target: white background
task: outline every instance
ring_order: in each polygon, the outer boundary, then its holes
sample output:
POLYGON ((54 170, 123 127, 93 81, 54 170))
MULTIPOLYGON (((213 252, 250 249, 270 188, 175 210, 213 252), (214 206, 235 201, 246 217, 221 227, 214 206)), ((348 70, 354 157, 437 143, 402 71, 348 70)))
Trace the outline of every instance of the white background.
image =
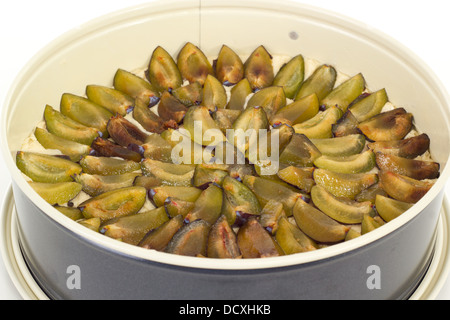
MULTIPOLYGON (((79 0, 75 1, 63 0, 15 0, 13 1, 0 1, 0 108, 4 107, 3 102, 11 84, 19 72, 29 59, 48 43, 65 32, 101 15, 130 6, 149 2, 142 0, 79 0)), ((379 0, 375 1, 349 0, 298 0, 298 2, 316 6, 340 13, 363 22, 393 37, 414 51, 435 73, 450 92, 450 20, 448 16, 450 11, 450 0, 379 0)), ((0 299, 20 299, 5 270, 4 265, 0 262, 0 299)), ((0 202, 10 184, 9 173, 0 159, 0 202)), ((450 299, 450 281, 447 282, 437 299, 450 299)))

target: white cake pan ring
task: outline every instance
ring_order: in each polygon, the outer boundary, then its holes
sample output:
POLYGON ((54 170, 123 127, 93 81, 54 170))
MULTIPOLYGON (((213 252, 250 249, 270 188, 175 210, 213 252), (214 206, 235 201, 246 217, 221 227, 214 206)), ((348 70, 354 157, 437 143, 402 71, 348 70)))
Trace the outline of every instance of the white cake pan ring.
POLYGON ((51 299, 354 299, 406 299, 414 292, 430 264, 444 195, 444 188, 449 176, 450 133, 449 98, 443 86, 426 65, 411 52, 390 37, 373 30, 361 23, 320 9, 288 2, 272 1, 213 1, 203 4, 201 30, 198 21, 198 7, 187 1, 161 1, 127 9, 95 20, 68 33, 51 43, 34 57, 17 78, 7 97, 1 120, 2 151, 12 176, 20 242, 24 257, 35 279, 51 299), (441 175, 434 186, 413 208, 397 219, 358 239, 312 252, 275 258, 230 260, 203 259, 171 255, 130 246, 95 233, 62 216, 33 191, 15 166, 15 155, 23 141, 41 118, 44 104, 58 106, 61 93, 83 94, 86 83, 109 84, 117 68, 131 69, 146 65, 153 49, 159 44, 174 54, 188 41, 198 44, 207 55, 214 56, 224 43, 245 55, 261 44, 274 54, 302 54, 336 66, 341 71, 348 74, 362 72, 372 89, 386 87, 391 101, 413 113, 417 127, 431 137, 431 154, 441 165, 441 175), (80 289, 71 287, 67 282, 75 266, 82 276, 80 289), (367 284, 374 270, 381 270, 380 287, 374 288, 367 284), (288 35, 297 33, 296 41, 288 35))

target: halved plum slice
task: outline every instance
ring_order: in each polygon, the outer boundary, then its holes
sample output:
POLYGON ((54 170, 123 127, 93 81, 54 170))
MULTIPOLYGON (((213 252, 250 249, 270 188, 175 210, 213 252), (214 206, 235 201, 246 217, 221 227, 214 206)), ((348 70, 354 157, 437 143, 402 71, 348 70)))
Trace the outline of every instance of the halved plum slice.
POLYGON ((245 104, 248 96, 252 93, 252 89, 249 82, 247 78, 244 78, 235 85, 230 91, 230 97, 228 103, 226 107, 228 109, 234 110, 238 110, 240 111, 245 109, 245 104))
POLYGON ((227 134, 228 141, 234 145, 239 151, 245 154, 251 144, 258 142, 260 130, 267 130, 271 127, 266 113, 262 107, 257 106, 246 108, 239 116, 233 124, 232 129, 234 129, 227 134))
POLYGON ((224 196, 223 203, 222 212, 227 218, 229 224, 234 225, 236 221, 237 215, 243 215, 241 214, 252 215, 259 215, 261 212, 261 206, 256 196, 250 188, 243 183, 229 176, 224 177, 223 186, 224 196))
POLYGON ((131 160, 136 162, 140 162, 142 158, 142 154, 133 150, 127 148, 114 143, 110 140, 101 138, 96 138, 91 146, 94 151, 95 149, 96 155, 107 157, 119 157, 126 160, 131 160))
POLYGON ((225 89, 218 79, 211 75, 208 75, 205 81, 203 88, 203 96, 202 105, 206 106, 209 110, 213 111, 217 109, 222 109, 226 107, 228 98, 225 89))
POLYGON ((117 115, 111 118, 108 123, 107 128, 110 137, 118 144, 124 147, 128 147, 132 144, 137 145, 142 145, 148 139, 148 135, 141 130, 135 125, 118 113, 117 115))
POLYGON ((139 186, 143 187, 148 191, 152 190, 154 188, 159 187, 163 185, 163 181, 157 177, 151 176, 140 175, 136 177, 133 185, 135 186, 139 186))
POLYGON ((181 227, 178 231, 173 237, 168 244, 164 252, 171 253, 186 256, 195 256, 206 257, 207 253, 207 247, 209 232, 210 234, 211 225, 205 221, 201 220, 197 220, 192 222, 181 227))
POLYGON ((218 109, 213 113, 213 117, 217 127, 225 133, 227 129, 232 129, 233 124, 240 115, 242 112, 241 110, 225 109, 218 109))
POLYGON ((352 228, 347 232, 346 238, 345 236, 345 241, 349 241, 353 239, 355 239, 361 236, 361 232, 352 228))
POLYGON ((401 140, 411 131, 413 124, 413 116, 411 113, 407 113, 404 108, 396 108, 396 109, 379 114, 367 120, 360 123, 358 127, 367 138, 373 141, 382 141, 401 140))
POLYGON ((375 155, 370 149, 359 154, 352 155, 340 157, 323 155, 315 160, 314 163, 316 167, 342 173, 362 173, 367 172, 371 170, 375 167, 376 162, 375 155))
POLYGON ((367 234, 368 233, 380 227, 386 223, 378 216, 374 217, 368 215, 366 216, 365 216, 361 224, 361 235, 367 234))
POLYGON ((65 182, 69 182, 73 181, 73 176, 81 173, 82 167, 78 164, 67 159, 61 157, 31 152, 27 152, 19 151, 16 156, 16 164, 19 169, 20 170, 31 179, 36 182, 45 182, 50 183, 65 182))
POLYGON ((385 154, 389 154, 401 157, 412 159, 424 154, 429 149, 430 143, 430 139, 427 134, 421 134, 407 139, 387 141, 380 141, 368 143, 368 147, 375 152, 380 152, 385 154))
POLYGON ((287 215, 291 217, 293 207, 298 198, 309 198, 299 190, 297 192, 292 189, 288 186, 273 180, 263 178, 254 176, 248 176, 248 175, 244 177, 243 182, 256 196, 262 206, 264 206, 271 200, 276 200, 283 203, 284 209, 287 215))
POLYGON ((363 202, 368 201, 372 202, 372 204, 375 204, 376 195, 387 196, 387 193, 384 191, 379 182, 363 190, 357 195, 355 196, 355 200, 359 202, 363 202))
POLYGON ((329 108, 322 112, 320 112, 312 118, 301 123, 299 123, 293 126, 296 133, 305 134, 308 138, 313 139, 332 138, 332 125, 337 123, 337 121, 342 117, 342 111, 338 107, 334 106, 329 108))
POLYGON ((101 232, 100 231, 101 223, 101 219, 97 218, 92 218, 88 219, 82 219, 78 221, 79 224, 97 233, 101 232))
POLYGON ((34 182, 29 182, 30 186, 47 202, 52 205, 64 205, 75 198, 81 191, 82 187, 81 184, 74 182, 60 182, 56 183, 34 182))
POLYGON ((58 150, 62 153, 70 158, 73 162, 77 162, 84 156, 89 154, 92 150, 90 146, 86 145, 59 137, 51 133, 44 129, 37 127, 35 130, 34 134, 38 142, 46 149, 51 149, 58 150))
POLYGON ((339 173, 324 169, 316 169, 313 174, 315 182, 337 197, 343 197, 352 199, 365 189, 378 182, 378 175, 374 173, 359 173, 353 174, 339 173))
POLYGON ((57 205, 52 206, 67 217, 74 221, 76 221, 80 220, 84 218, 82 214, 80 209, 72 207, 57 205))
POLYGON ((348 107, 348 106, 362 94, 365 89, 366 84, 363 75, 359 73, 344 82, 332 90, 325 98, 321 100, 320 104, 326 108, 329 108, 335 106, 339 107, 345 113, 348 107))
POLYGON ((106 192, 122 188, 129 187, 133 186, 135 180, 137 176, 142 175, 139 173, 126 173, 118 175, 102 176, 104 175, 94 175, 83 173, 75 176, 75 181, 82 185, 82 190, 86 193, 92 197, 94 197, 106 192))
POLYGON ((134 110, 132 115, 135 120, 147 131, 160 134, 166 130, 166 125, 163 119, 150 109, 143 101, 138 99, 136 102, 134 110))
POLYGON ((270 86, 272 85, 274 78, 274 73, 272 63, 272 57, 269 53, 264 46, 260 46, 256 48, 248 58, 244 64, 244 75, 248 80, 254 92, 270 86))
POLYGON ((89 100, 97 104, 102 106, 110 111, 114 115, 119 114, 124 116, 132 111, 134 107, 134 99, 130 96, 116 89, 104 86, 96 85, 88 85, 86 88, 86 94, 89 100))
POLYGON ((224 170, 219 169, 211 168, 201 165, 197 165, 195 169, 194 176, 193 175, 192 185, 196 187, 204 189, 210 184, 213 183, 222 186, 224 180, 227 175, 228 177, 228 172, 224 170))
POLYGON ((279 227, 275 236, 277 242, 283 250, 286 255, 304 252, 312 251, 318 249, 317 243, 309 237, 301 230, 297 226, 290 222, 285 218, 281 217, 279 221, 279 227))
POLYGON ((304 78, 304 70, 305 68, 304 63, 304 59, 302 55, 298 55, 293 58, 287 63, 281 67, 279 71, 275 77, 273 83, 274 86, 279 86, 283 87, 286 97, 290 99, 294 99, 297 92, 303 82, 304 78))
POLYGON ((176 164, 158 161, 152 159, 146 158, 141 161, 141 169, 144 174, 148 176, 153 176, 160 179, 165 185, 182 186, 191 186, 191 182, 194 175, 195 165, 180 164, 176 164))
POLYGON ((365 136, 361 134, 353 134, 340 137, 333 138, 319 139, 311 139, 311 141, 318 149, 323 155, 333 157, 342 157, 354 155, 358 154, 362 152, 365 146, 366 142, 365 136))
POLYGON ((184 223, 184 219, 182 215, 179 215, 167 221, 162 225, 156 229, 152 230, 140 241, 139 246, 147 249, 151 249, 159 251, 164 251, 171 240, 176 233, 183 227, 184 223))
POLYGON ((171 91, 172 95, 175 97, 182 103, 186 106, 189 107, 196 105, 200 105, 203 99, 203 91, 202 86, 199 82, 195 82, 178 88, 171 91))
POLYGON ((181 215, 184 218, 193 210, 195 206, 195 202, 187 201, 175 198, 170 197, 165 200, 164 205, 166 212, 169 216, 173 218, 181 215))
POLYGON ((191 212, 186 215, 185 220, 191 222, 200 219, 205 221, 212 225, 215 223, 221 214, 223 197, 223 191, 221 187, 215 184, 210 184, 200 195, 196 201, 194 207, 191 212))
POLYGON ((299 90, 294 100, 298 100, 314 93, 317 95, 319 101, 326 97, 333 89, 337 78, 337 73, 334 67, 329 65, 320 65, 309 78, 304 81, 299 90))
POLYGON ((289 166, 278 171, 277 176, 284 181, 289 184, 297 187, 305 192, 310 193, 311 189, 315 184, 313 176, 314 167, 301 167, 289 166))
POLYGON ((211 228, 210 233, 208 239, 207 256, 210 258, 222 258, 233 259, 240 258, 241 254, 237 242, 237 237, 224 215, 222 215, 211 228))
POLYGON ((249 100, 246 107, 247 109, 249 108, 262 107, 264 110, 269 120, 276 114, 278 110, 286 106, 286 97, 283 88, 274 86, 270 86, 260 90, 253 95, 249 100))
POLYGON ((147 192, 145 188, 141 187, 129 187, 106 192, 93 198, 89 199, 78 206, 82 211, 85 218, 92 218, 96 217, 104 221, 115 218, 131 215, 137 213, 143 206, 146 200, 146 196, 147 192))
POLYGON ((312 118, 318 114, 319 110, 319 102, 317 98, 316 94, 313 94, 300 99, 299 99, 280 109, 278 111, 271 120, 271 124, 284 123, 292 126, 306 121, 312 118))
POLYGON ((144 150, 144 157, 164 162, 172 162, 172 155, 171 157, 172 149, 172 145, 159 134, 152 134, 147 138, 142 146, 144 150))
POLYGON ((181 74, 174 60, 171 56, 165 49, 160 46, 158 46, 153 52, 148 66, 147 77, 150 82, 160 93, 181 87, 183 82, 181 74))
POLYGON ((149 196, 151 201, 158 207, 164 206, 165 202, 167 198, 176 198, 182 200, 191 202, 195 202, 198 198, 202 192, 202 190, 194 187, 172 186, 159 186, 149 190, 149 196))
POLYGON ((298 199, 293 209, 293 215, 298 226, 307 235, 318 242, 327 243, 334 243, 344 241, 347 231, 351 228, 337 222, 318 209, 307 203, 301 199, 298 199))
POLYGON ((315 160, 322 155, 318 148, 316 147, 306 135, 302 134, 294 133, 288 145, 284 149, 281 154, 279 159, 280 163, 291 166, 309 167, 313 166, 315 160))
POLYGON ((109 120, 113 115, 109 110, 83 97, 70 94, 66 93, 63 94, 61 99, 60 110, 62 114, 68 117, 77 122, 89 127, 93 127, 99 130, 102 134, 102 136, 106 138, 108 134, 106 127, 109 120))
POLYGON ((210 63, 204 53, 196 46, 188 41, 179 53, 177 57, 177 65, 180 72, 183 78, 187 80, 191 83, 198 82, 203 85, 208 75, 214 75, 214 71, 210 63))
POLYGON ((336 197, 330 193, 323 187, 317 185, 312 188, 311 195, 311 199, 316 207, 333 219, 341 223, 348 224, 356 224, 361 223, 365 215, 375 215, 372 204, 371 202, 360 202, 336 197))
POLYGON ((156 229, 169 220, 164 208, 157 208, 155 209, 117 218, 108 221, 101 226, 100 232, 108 237, 122 241, 122 242, 134 245, 138 245, 145 235, 152 230, 156 229))
POLYGON ((82 167, 84 172, 89 174, 104 175, 113 175, 122 174, 135 171, 140 169, 140 164, 137 162, 131 160, 119 159, 107 157, 97 157, 88 155, 84 157, 80 160, 80 164, 82 167))
POLYGON ((122 69, 118 69, 114 77, 113 83, 115 89, 124 93, 132 97, 133 99, 142 101, 142 103, 149 107, 156 105, 159 101, 159 93, 149 82, 142 78, 128 71, 122 69))
POLYGON ((282 217, 287 217, 282 203, 276 200, 269 200, 263 208, 260 214, 260 223, 270 234, 275 235, 278 229, 279 221, 282 217))
POLYGON ((203 106, 191 106, 188 110, 185 116, 184 121, 184 127, 190 134, 191 140, 199 144, 205 146, 212 145, 216 145, 222 143, 226 140, 225 136, 216 124, 214 120, 211 116, 208 108, 203 106), (210 136, 206 134, 207 132, 211 134, 213 135, 210 136))
POLYGON ((383 220, 387 222, 391 221, 399 216, 405 212, 413 206, 413 203, 404 202, 380 195, 377 195, 375 202, 376 209, 378 213, 383 219, 383 220))
POLYGON ((381 113, 382 109, 388 101, 387 93, 385 89, 381 89, 359 100, 350 106, 349 109, 358 122, 362 122, 367 120, 381 113))
POLYGON ((258 258, 273 257, 283 255, 281 248, 276 243, 273 239, 255 218, 250 218, 239 230, 237 236, 237 242, 243 258, 258 258))
POLYGON ((176 122, 177 124, 182 122, 186 113, 188 109, 187 107, 171 94, 167 90, 161 94, 161 99, 158 106, 158 114, 163 120, 163 121, 167 122, 172 120, 176 122))
POLYGON ((180 130, 176 130, 170 129, 164 131, 161 136, 167 143, 171 145, 173 149, 170 154, 170 161, 166 161, 169 162, 183 164, 198 164, 206 162, 210 160, 211 154, 214 149, 211 147, 207 149, 203 146, 191 140, 192 136, 184 128, 180 128, 180 130))
POLYGON ((381 171, 379 175, 382 188, 386 191, 388 195, 397 200, 410 203, 415 203, 419 201, 431 188, 434 184, 434 182, 426 180, 418 180, 407 177, 393 172, 387 171, 381 171))
POLYGON ((439 173, 440 167, 439 163, 432 161, 417 160, 413 159, 409 159, 388 154, 378 153, 376 155, 376 163, 380 170, 385 171, 390 171, 415 179, 419 180, 428 179, 435 179, 439 177, 439 173))
POLYGON ((343 115, 336 123, 332 125, 332 131, 333 137, 341 137, 345 136, 350 135, 360 134, 361 132, 358 127, 359 122, 358 122, 356 118, 352 113, 350 109, 347 109, 347 110, 343 115))
POLYGON ((214 64, 216 74, 218 79, 223 85, 227 86, 231 86, 236 84, 243 79, 244 75, 244 64, 240 58, 229 46, 223 45, 214 64))
POLYGON ((99 130, 95 128, 89 127, 75 121, 52 108, 51 106, 47 105, 44 112, 44 118, 47 130, 51 133, 62 138, 80 143, 86 145, 90 145, 96 137, 97 138, 101 134, 99 130))

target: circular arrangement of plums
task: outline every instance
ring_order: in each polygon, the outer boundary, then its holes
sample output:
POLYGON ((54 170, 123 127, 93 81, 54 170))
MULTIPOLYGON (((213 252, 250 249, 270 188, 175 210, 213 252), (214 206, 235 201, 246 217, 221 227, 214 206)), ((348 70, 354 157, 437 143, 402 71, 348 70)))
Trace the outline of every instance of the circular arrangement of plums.
POLYGON ((154 50, 144 77, 122 69, 117 70, 111 87, 88 84, 85 97, 67 93, 62 96, 59 110, 47 105, 44 112, 45 127, 37 127, 33 135, 45 149, 60 150, 60 156, 23 150, 17 153, 17 167, 29 178, 32 189, 63 214, 94 231, 129 244, 180 255, 214 258, 259 258, 306 252, 359 237, 398 217, 424 196, 439 175, 439 164, 422 156, 429 151, 430 140, 427 135, 416 133, 413 127, 413 116, 403 108, 384 109, 388 99, 385 89, 374 92, 368 91, 363 74, 358 74, 336 85, 337 72, 333 66, 322 64, 306 79, 304 57, 298 54, 274 73, 273 58, 263 45, 257 48, 244 61, 225 44, 212 64, 198 47, 187 42, 175 59, 160 46, 154 50), (226 133, 266 130, 265 142, 249 138, 238 145, 236 136, 226 133), (210 149, 212 139, 194 133, 200 123, 203 133, 212 129, 219 133, 210 149), (174 150, 187 136, 189 141, 177 154, 184 162, 174 161, 174 150), (90 197, 75 206, 74 201, 82 192, 90 197), (276 150, 258 150, 264 146, 272 146, 271 139, 276 139, 276 150), (265 175, 265 169, 276 162, 277 170, 265 175), (146 201, 151 201, 155 208, 147 210, 146 201))

